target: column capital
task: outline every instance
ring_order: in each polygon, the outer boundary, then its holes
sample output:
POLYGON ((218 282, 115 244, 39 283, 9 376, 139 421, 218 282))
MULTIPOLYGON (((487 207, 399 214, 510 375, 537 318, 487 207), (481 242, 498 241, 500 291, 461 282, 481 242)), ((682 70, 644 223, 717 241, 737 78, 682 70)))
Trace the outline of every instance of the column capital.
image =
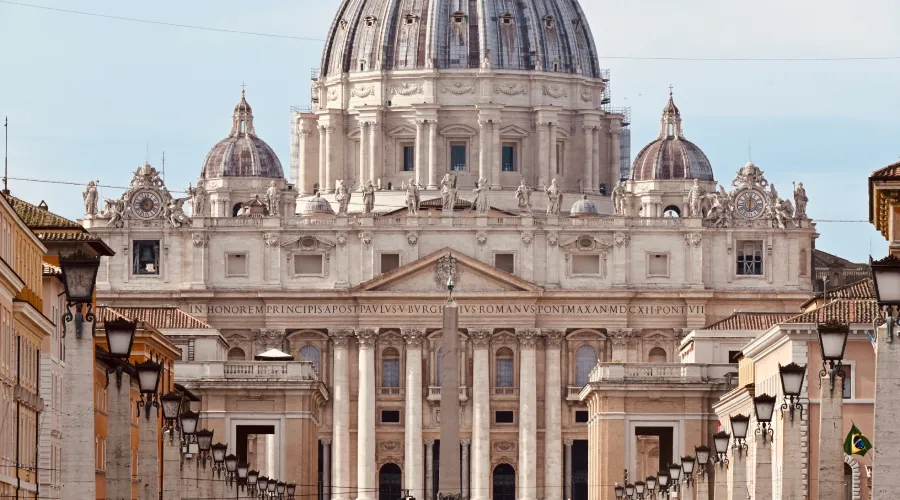
POLYGON ((565 447, 572 447, 574 443, 574 440, 570 439, 566 439, 562 441, 565 447))
POLYGON ((425 439, 424 442, 425 446, 428 447, 433 447, 433 446, 435 443, 435 439, 425 439))
POLYGON ((421 349, 424 338, 424 330, 421 328, 401 328, 401 335, 405 338, 407 349, 421 349))
POLYGON ((471 444, 471 439, 461 439, 460 442, 463 445, 464 449, 468 448, 471 444))
POLYGON ((596 125, 592 124, 584 124, 583 126, 583 130, 586 132, 593 132, 597 127, 596 125))
POLYGON ((434 119, 429 119, 428 122, 429 126, 433 129, 437 129, 436 128, 438 124, 438 120, 434 119))
POLYGON ((356 335, 359 349, 369 349, 374 348, 375 343, 377 336, 377 330, 373 328, 361 328, 356 330, 356 335))
POLYGON ((541 333, 545 338, 546 346, 549 348, 558 348, 562 346, 562 341, 565 337, 565 330, 561 329, 542 329, 541 333))
POLYGON ((492 329, 484 328, 469 328, 468 333, 469 337, 472 342, 474 349, 485 349, 489 347, 490 341, 492 334, 492 329))
POLYGON ((619 329, 609 330, 607 334, 608 339, 611 341, 613 346, 624 346, 628 344, 631 340, 634 334, 632 329, 628 328, 621 328, 619 329))
POLYGON ((332 439, 330 438, 321 438, 320 440, 323 446, 330 446, 332 442, 332 439))
POLYGON ((478 124, 480 128, 485 128, 489 126, 491 122, 487 119, 480 118, 479 120, 478 118, 478 124))
POLYGON ((348 348, 349 342, 350 337, 354 336, 354 331, 349 328, 340 328, 329 332, 329 337, 331 338, 335 349, 344 349, 348 348))
POLYGON ((540 330, 536 328, 516 328, 516 334, 519 340, 520 348, 525 349, 532 349, 536 347, 537 340, 540 336, 540 330))

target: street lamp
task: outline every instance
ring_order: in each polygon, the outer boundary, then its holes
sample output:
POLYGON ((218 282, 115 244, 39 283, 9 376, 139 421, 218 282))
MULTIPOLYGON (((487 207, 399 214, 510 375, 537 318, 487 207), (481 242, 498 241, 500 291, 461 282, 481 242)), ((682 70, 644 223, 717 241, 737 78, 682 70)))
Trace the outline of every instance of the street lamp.
POLYGON ((654 476, 648 476, 646 479, 646 488, 650 499, 653 499, 655 496, 655 491, 657 487, 657 478, 654 476))
POLYGON ((889 255, 883 259, 874 262, 870 255, 870 266, 877 304, 883 309, 884 319, 878 318, 875 322, 876 329, 881 324, 887 323, 887 342, 892 342, 895 323, 894 317, 900 304, 900 257, 889 255))
POLYGON ((683 474, 683 481, 685 485, 689 487, 693 485, 694 482, 693 475, 696 463, 696 459, 690 456, 686 456, 681 458, 681 470, 683 474))
POLYGON ((226 478, 226 482, 229 487, 233 484, 236 478, 236 473, 238 460, 237 456, 233 454, 229 454, 224 458, 225 466, 226 478))
POLYGON ((729 463, 727 456, 727 453, 731 436, 727 432, 721 431, 713 435, 713 441, 716 453, 716 461, 720 467, 727 467, 729 463))
POLYGON ((627 497, 627 498, 632 499, 634 496, 635 491, 635 487, 634 485, 629 483, 630 484, 626 484, 625 489, 625 493, 627 497))
POLYGON ((806 365, 801 366, 793 362, 783 366, 779 363, 779 374, 781 382, 784 401, 781 407, 782 411, 782 418, 784 410, 789 410, 791 420, 793 423, 794 417, 795 409, 800 411, 802 420, 804 407, 800 402, 800 397, 807 368, 806 365))
POLYGON ((158 388, 162 365, 151 360, 147 360, 136 364, 134 368, 137 372, 140 392, 140 400, 137 404, 138 416, 140 416, 141 407, 144 407, 145 418, 149 420, 151 407, 157 407, 157 413, 160 406, 158 399, 158 388))
POLYGON ((180 416, 182 433, 184 437, 185 442, 191 442, 197 431, 197 427, 199 420, 199 413, 188 410, 182 412, 180 416))
POLYGON ((847 340, 849 333, 849 324, 831 320, 825 323, 819 324, 817 330, 823 365, 823 369, 820 373, 820 378, 829 375, 832 391, 834 388, 834 382, 835 376, 839 374, 843 377, 842 364, 847 340))
POLYGON ((296 484, 294 483, 288 483, 286 486, 287 499, 290 500, 295 500, 296 484))
POLYGON ((659 471, 657 474, 658 481, 657 483, 660 495, 665 494, 668 499, 668 493, 669 485, 669 476, 668 472, 663 471, 659 471))
POLYGON ((624 498, 625 492, 625 488, 617 483, 616 484, 614 488, 614 492, 617 500, 621 500, 624 498))
POLYGON ((645 491, 646 485, 643 481, 638 481, 634 483, 635 490, 638 500, 643 500, 645 491))
POLYGON ((259 479, 259 472, 254 470, 249 470, 247 476, 247 491, 251 497, 256 496, 257 492, 257 483, 259 479))
POLYGON ((286 484, 283 482, 279 481, 276 486, 276 492, 278 496, 279 500, 283 499, 283 496, 285 492, 286 488, 286 484))
POLYGON ((225 460, 227 452, 227 445, 220 442, 212 445, 212 459, 213 463, 212 472, 217 475, 220 479, 223 471, 225 471, 225 460))
POLYGON ((680 478, 682 470, 680 464, 670 464, 669 467, 670 485, 673 491, 676 492, 679 490, 680 478))
POLYGON ((97 319, 92 311, 94 290, 97 275, 100 265, 100 257, 89 255, 80 249, 67 256, 60 256, 59 260, 65 291, 67 306, 63 316, 63 322, 75 321, 76 338, 82 338, 82 326, 83 318, 92 323, 97 319), (75 308, 75 316, 70 310, 71 306, 75 308), (84 307, 84 316, 82 316, 84 307))
POLYGON ((730 416, 731 427, 734 437, 735 442, 733 446, 734 451, 738 453, 738 456, 742 456, 744 452, 748 451, 748 446, 746 442, 746 438, 749 427, 750 418, 748 415, 739 414, 730 416))
POLYGON ((267 485, 266 491, 268 492, 270 498, 273 497, 277 487, 277 481, 274 479, 270 479, 267 485))
POLYGON ((104 322, 109 357, 113 358, 115 366, 107 369, 107 376, 112 373, 116 373, 117 388, 121 388, 122 376, 127 365, 127 360, 130 356, 132 350, 136 327, 136 322, 121 318, 104 322))
POLYGON ((765 394, 761 394, 753 399, 757 424, 756 435, 762 437, 764 445, 768 439, 774 441, 774 430, 772 429, 771 422, 773 415, 776 401, 776 397, 765 394))
POLYGON ((699 469, 698 473, 701 479, 707 474, 707 469, 710 453, 710 447, 703 445, 695 447, 695 453, 699 469))
POLYGON ((237 483, 237 488, 246 489, 247 480, 249 473, 249 464, 245 462, 238 462, 236 466, 238 485, 237 483))
POLYGON ((261 497, 265 497, 269 480, 266 476, 262 476, 258 478, 257 485, 260 498, 261 497))

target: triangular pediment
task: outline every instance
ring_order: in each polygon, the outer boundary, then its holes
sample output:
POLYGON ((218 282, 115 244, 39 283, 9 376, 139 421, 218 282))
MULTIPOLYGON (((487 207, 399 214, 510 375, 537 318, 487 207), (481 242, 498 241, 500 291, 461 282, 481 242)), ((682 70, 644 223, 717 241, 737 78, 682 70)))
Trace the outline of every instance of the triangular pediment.
POLYGON ((445 279, 438 281, 436 277, 439 260, 449 255, 456 259, 459 273, 455 283, 454 293, 465 294, 471 292, 481 293, 488 292, 539 292, 540 288, 534 284, 491 266, 460 252, 447 247, 359 285, 355 288, 355 292, 383 292, 388 291, 430 293, 446 293, 445 279))

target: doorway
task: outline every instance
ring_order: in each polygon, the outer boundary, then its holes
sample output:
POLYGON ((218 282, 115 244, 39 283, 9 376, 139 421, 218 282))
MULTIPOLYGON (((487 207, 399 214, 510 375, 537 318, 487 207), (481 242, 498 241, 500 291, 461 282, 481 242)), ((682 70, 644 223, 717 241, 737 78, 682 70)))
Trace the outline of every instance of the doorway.
POLYGON ((588 496, 588 461, 589 457, 588 448, 588 440, 574 440, 572 447, 572 500, 587 500, 588 496))
POLYGON ((669 463, 674 463, 673 434, 673 427, 635 427, 636 459, 638 468, 636 477, 646 477, 652 475, 656 475, 658 471, 667 471, 669 463))
POLYGON ((493 472, 493 500, 515 500, 516 496, 516 475, 515 470, 511 465, 503 463, 496 466, 493 472))
POLYGON ((391 463, 387 463, 382 466, 379 472, 379 500, 400 500, 401 496, 401 489, 402 473, 400 468, 397 464, 391 463))

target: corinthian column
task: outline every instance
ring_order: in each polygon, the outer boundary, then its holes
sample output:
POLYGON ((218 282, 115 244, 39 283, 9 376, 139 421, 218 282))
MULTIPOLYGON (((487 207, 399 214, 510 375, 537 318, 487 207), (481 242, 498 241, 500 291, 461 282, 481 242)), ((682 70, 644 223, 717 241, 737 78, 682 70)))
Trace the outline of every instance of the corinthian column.
MULTIPOLYGON (((595 192, 599 191, 599 185, 603 183, 600 164, 600 142, 602 125, 596 127, 592 134, 592 154, 591 158, 592 164, 592 175, 593 183, 592 188, 595 192)), ((607 187, 607 192, 611 193, 612 186, 617 183, 618 177, 617 175, 615 179, 611 179, 610 183, 607 187)))
POLYGON ((308 195, 311 191, 311 187, 308 183, 308 171, 307 150, 309 147, 309 137, 311 132, 308 128, 308 122, 302 121, 299 123, 298 168, 296 183, 298 191, 300 195, 308 195))
POLYGON ((425 165, 425 157, 424 152, 425 150, 424 129, 426 121, 418 118, 416 122, 415 153, 415 167, 414 178, 417 183, 421 184, 423 180, 423 172, 425 165))
POLYGON ((437 147, 436 143, 437 127, 437 120, 430 120, 428 124, 429 128, 429 149, 428 172, 428 189, 437 189, 437 184, 436 178, 437 174, 437 147))
POLYGON ((584 133, 585 148, 584 157, 584 166, 583 177, 581 185, 584 192, 594 192, 593 169, 593 135, 594 126, 585 124, 583 127, 584 133))
POLYGON ((357 457, 357 500, 371 500, 375 499, 377 488, 376 469, 375 428, 375 358, 374 345, 377 334, 375 329, 366 328, 357 330, 359 357, 358 432, 357 457))
POLYGON ((489 170, 490 160, 489 147, 488 143, 489 139, 488 135, 490 132, 490 121, 481 117, 478 121, 479 127, 479 178, 487 178, 489 170))
POLYGON ((358 185, 362 186, 365 184, 367 168, 367 159, 368 151, 366 146, 368 137, 368 123, 364 121, 360 121, 359 126, 359 146, 358 185))
POLYGON ((560 352, 564 331, 557 329, 543 330, 546 344, 545 359, 546 374, 544 380, 545 384, 544 462, 544 500, 562 500, 562 450, 561 417, 561 357, 560 352))
POLYGON ((549 161, 548 166, 549 168, 548 185, 555 176, 557 176, 558 170, 557 159, 558 161, 557 152, 557 125, 554 121, 549 124, 549 161))
POLYGON ((325 185, 320 187, 320 189, 324 189, 326 193, 333 193, 335 189, 334 184, 334 176, 333 165, 335 161, 333 147, 333 137, 335 130, 335 125, 324 126, 325 132, 325 185))
POLYGON ((375 121, 369 121, 369 156, 368 160, 369 166, 368 176, 366 180, 371 180, 376 187, 377 187, 378 176, 377 175, 380 155, 379 156, 381 124, 375 121))
POLYGON ((471 484, 472 500, 485 500, 489 498, 491 486, 490 453, 490 376, 489 371, 490 361, 488 349, 492 331, 488 329, 469 329, 469 337, 473 345, 473 403, 471 484))
POLYGON ((491 161, 492 169, 490 180, 491 189, 501 190, 500 182, 502 158, 500 138, 500 120, 495 118, 492 122, 492 156, 491 161))
POLYGON ((535 174, 537 178, 537 187, 545 188, 549 185, 550 177, 547 138, 547 132, 548 128, 547 123, 540 120, 536 122, 538 143, 538 158, 535 164, 535 174))
POLYGON ((318 174, 318 181, 319 191, 323 193, 325 192, 327 179, 326 176, 327 154, 327 130, 325 126, 318 126, 319 140, 319 151, 318 174))
POLYGON ((425 474, 425 500, 434 500, 433 489, 433 458, 434 452, 433 448, 435 441, 434 439, 428 439, 424 441, 425 447, 425 465, 426 469, 425 474))
POLYGON ((564 441, 565 453, 565 459, 564 496, 564 500, 572 500, 572 449, 574 442, 571 438, 564 441))
POLYGON ((469 451, 471 440, 469 439, 462 439, 461 442, 462 447, 461 450, 461 467, 462 483, 461 492, 464 498, 468 499, 470 495, 469 490, 469 451))
POLYGON ((611 149, 610 154, 610 169, 609 178, 611 183, 608 187, 608 192, 611 192, 611 186, 615 179, 618 179, 621 167, 621 149, 620 145, 621 133, 621 125, 618 123, 611 124, 609 133, 611 138, 610 145, 611 149))
POLYGON ((524 328, 516 330, 519 340, 520 373, 519 378, 519 428, 518 487, 517 500, 532 500, 536 499, 537 472, 536 461, 538 451, 536 443, 537 436, 536 421, 537 401, 536 388, 536 343, 539 336, 539 330, 532 328, 524 328))
POLYGON ((340 486, 331 490, 333 500, 348 500, 348 496, 350 480, 349 461, 349 445, 350 435, 349 426, 350 418, 349 411, 350 403, 348 370, 349 366, 349 339, 353 332, 348 329, 342 329, 331 332, 333 344, 333 355, 334 359, 333 368, 333 438, 332 483, 340 486))
POLYGON ((420 328, 404 328, 402 333, 406 340, 406 375, 405 392, 406 396, 405 415, 405 470, 403 475, 404 489, 411 490, 413 496, 418 496, 417 492, 421 489, 424 481, 424 461, 422 441, 422 344, 424 333, 420 328))

